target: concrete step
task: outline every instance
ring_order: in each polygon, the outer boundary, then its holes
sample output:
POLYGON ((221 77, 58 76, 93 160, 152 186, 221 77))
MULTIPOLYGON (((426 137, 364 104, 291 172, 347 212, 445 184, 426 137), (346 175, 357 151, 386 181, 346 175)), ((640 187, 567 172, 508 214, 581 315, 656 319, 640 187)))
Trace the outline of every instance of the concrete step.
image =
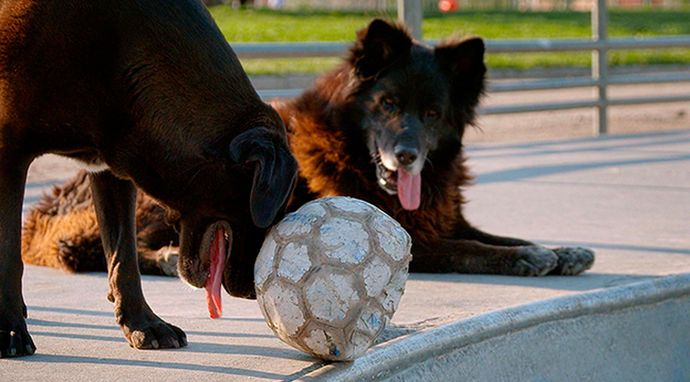
POLYGON ((432 328, 384 343, 350 364, 339 363, 323 367, 299 379, 305 381, 356 381, 377 380, 412 381, 568 381, 581 380, 604 381, 690 381, 690 272, 598 291, 562 297, 495 311, 432 328))

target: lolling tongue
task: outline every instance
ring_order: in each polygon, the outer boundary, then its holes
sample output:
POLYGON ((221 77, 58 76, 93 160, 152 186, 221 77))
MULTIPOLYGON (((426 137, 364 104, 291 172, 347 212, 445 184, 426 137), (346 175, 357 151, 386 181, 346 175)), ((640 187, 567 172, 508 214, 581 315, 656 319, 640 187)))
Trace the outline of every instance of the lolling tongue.
POLYGON ((415 210, 419 208, 421 200, 421 174, 413 175, 403 169, 398 169, 397 174, 397 185, 398 197, 403 208, 407 210, 415 210))
POLYGON ((209 276, 205 285, 207 303, 210 316, 213 320, 222 316, 221 289, 222 276, 226 255, 226 248, 228 245, 226 242, 223 229, 219 227, 216 231, 214 238, 210 246, 210 261, 209 276))

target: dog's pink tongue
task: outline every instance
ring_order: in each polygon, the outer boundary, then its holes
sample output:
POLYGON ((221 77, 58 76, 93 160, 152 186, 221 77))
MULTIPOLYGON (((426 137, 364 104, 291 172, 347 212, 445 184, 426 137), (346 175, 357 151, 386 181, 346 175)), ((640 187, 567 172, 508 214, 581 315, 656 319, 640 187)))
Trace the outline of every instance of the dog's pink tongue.
POLYGON ((404 209, 409 210, 415 210, 419 208, 421 200, 421 174, 413 175, 403 169, 398 169, 397 184, 398 195, 400 202, 404 209))
POLYGON ((205 286, 207 303, 210 316, 213 320, 222 316, 221 289, 222 276, 226 255, 226 241, 224 237, 224 232, 222 228, 217 228, 215 235, 210 247, 210 264, 209 275, 205 286))

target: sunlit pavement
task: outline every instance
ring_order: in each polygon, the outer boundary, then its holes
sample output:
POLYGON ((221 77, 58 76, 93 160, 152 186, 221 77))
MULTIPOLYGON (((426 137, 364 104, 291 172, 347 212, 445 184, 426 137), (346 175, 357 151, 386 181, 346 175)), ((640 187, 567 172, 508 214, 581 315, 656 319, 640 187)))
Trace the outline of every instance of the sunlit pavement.
MULTIPOLYGON (((38 349, 35 356, 0 361, 0 380, 82 381, 129 380, 280 380, 319 375, 327 380, 328 371, 342 379, 345 366, 352 368, 352 376, 370 367, 378 351, 390 357, 390 350, 427 332, 451 336, 443 327, 470 328, 480 333, 484 318, 488 327, 497 323, 496 311, 509 308, 514 322, 525 316, 525 305, 540 318, 538 309, 550 310, 549 299, 583 297, 579 300, 565 300, 571 310, 587 305, 588 298, 615 291, 606 298, 635 298, 633 291, 651 294, 670 286, 679 290, 673 298, 690 300, 689 278, 680 274, 690 274, 690 129, 669 132, 518 144, 485 144, 469 146, 469 165, 477 176, 474 186, 468 188, 465 212, 469 220, 488 232, 530 239, 548 246, 584 246, 596 250, 596 263, 590 271, 575 277, 520 278, 500 276, 412 274, 394 323, 399 327, 386 334, 403 336, 373 348, 362 361, 349 365, 327 366, 279 341, 265 324, 256 302, 225 297, 225 318, 213 321, 207 318, 203 291, 193 290, 175 278, 144 277, 144 288, 149 304, 162 317, 186 330, 190 346, 179 350, 140 351, 129 348, 114 321, 111 304, 105 299, 107 286, 105 274, 70 275, 57 270, 26 266, 23 286, 29 313, 28 325, 38 349), (653 290, 634 287, 656 279, 653 290)), ((75 170, 71 162, 49 156, 40 159, 32 168, 27 189, 27 202, 33 202, 53 183, 66 178, 75 170)), ((690 349, 690 331, 667 334, 681 338, 680 349, 690 349)), ((475 341, 498 341, 491 346, 501 350, 499 329, 494 339, 490 332, 475 341)), ((607 349, 615 355, 628 342, 612 340, 607 349)), ((533 375, 539 376, 539 368, 531 364, 533 375)), ((380 357, 379 364, 385 366, 386 357, 380 357)), ((492 361, 486 354, 479 360, 492 361)), ((475 368, 490 367, 478 363, 475 368)))

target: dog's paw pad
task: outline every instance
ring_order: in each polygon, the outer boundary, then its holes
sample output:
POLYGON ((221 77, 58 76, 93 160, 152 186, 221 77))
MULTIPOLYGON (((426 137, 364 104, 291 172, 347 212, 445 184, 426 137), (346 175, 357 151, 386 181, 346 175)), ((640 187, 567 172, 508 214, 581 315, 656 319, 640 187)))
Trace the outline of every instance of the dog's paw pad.
POLYGON ((511 272, 512 275, 523 276, 542 276, 547 274, 555 268, 558 264, 558 257, 554 251, 540 246, 524 246, 517 249, 517 257, 512 267, 511 272))
POLYGON ((558 264, 551 272, 551 274, 560 275, 577 275, 591 268, 595 260, 595 255, 593 251, 589 249, 580 247, 563 247, 554 249, 554 251, 558 257, 558 264))

